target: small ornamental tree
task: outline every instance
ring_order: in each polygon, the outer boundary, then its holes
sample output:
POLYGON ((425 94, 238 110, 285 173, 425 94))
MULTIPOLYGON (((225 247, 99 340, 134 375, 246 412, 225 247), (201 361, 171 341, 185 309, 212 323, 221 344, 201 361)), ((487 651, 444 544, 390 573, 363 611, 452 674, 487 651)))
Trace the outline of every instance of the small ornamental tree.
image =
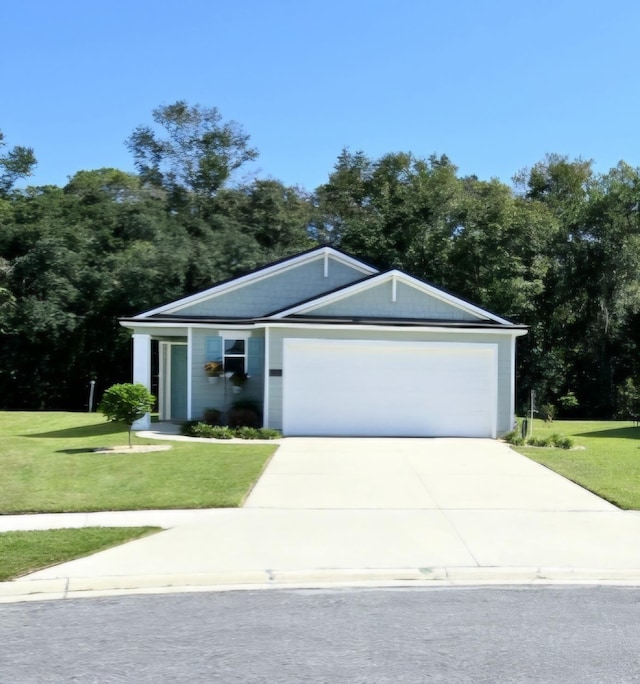
POLYGON ((635 383, 633 378, 628 377, 623 384, 619 387, 617 392, 618 416, 623 419, 631 419, 636 420, 640 415, 640 387, 635 383))
POLYGON ((131 434, 133 423, 143 417, 147 412, 151 411, 155 403, 155 396, 142 384, 123 383, 114 385, 105 391, 98 409, 109 421, 125 423, 128 427, 128 435, 129 447, 132 447, 131 434))

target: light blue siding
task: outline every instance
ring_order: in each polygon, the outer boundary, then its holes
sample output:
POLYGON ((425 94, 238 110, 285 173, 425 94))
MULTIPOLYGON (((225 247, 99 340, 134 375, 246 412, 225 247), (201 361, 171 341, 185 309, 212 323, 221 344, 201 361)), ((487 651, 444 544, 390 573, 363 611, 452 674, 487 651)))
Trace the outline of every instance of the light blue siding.
POLYGON ((327 316, 403 318, 416 319, 476 321, 481 317, 476 316, 402 282, 397 282, 396 289, 396 302, 392 297, 392 285, 391 281, 387 281, 337 301, 314 309, 304 315, 310 316, 327 317, 327 316))
POLYGON ((210 383, 204 368, 205 363, 221 359, 222 355, 222 339, 221 335, 225 331, 204 329, 193 329, 192 334, 192 396, 191 415, 193 419, 201 418, 206 408, 215 408, 224 412, 230 408, 234 401, 246 399, 256 401, 262 407, 264 390, 264 373, 260 371, 254 374, 250 371, 256 363, 264 364, 264 340, 262 331, 252 331, 248 341, 248 355, 247 360, 250 377, 239 394, 234 393, 230 382, 224 378, 219 378, 210 383), (253 357, 260 354, 259 361, 253 357))
POLYGON ((168 312, 183 315, 218 317, 259 317, 293 305, 301 301, 315 297, 361 279, 365 276, 362 272, 341 262, 329 258, 328 275, 324 277, 324 258, 319 258, 309 262, 303 263, 288 269, 242 285, 235 289, 194 303, 189 306, 168 312))

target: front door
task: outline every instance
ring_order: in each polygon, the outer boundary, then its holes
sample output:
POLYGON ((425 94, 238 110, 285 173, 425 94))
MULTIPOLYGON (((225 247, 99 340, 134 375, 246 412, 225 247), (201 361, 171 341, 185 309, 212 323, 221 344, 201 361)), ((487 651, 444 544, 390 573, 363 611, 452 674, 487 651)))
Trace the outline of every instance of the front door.
POLYGON ((179 344, 170 344, 170 420, 187 420, 187 345, 179 344))

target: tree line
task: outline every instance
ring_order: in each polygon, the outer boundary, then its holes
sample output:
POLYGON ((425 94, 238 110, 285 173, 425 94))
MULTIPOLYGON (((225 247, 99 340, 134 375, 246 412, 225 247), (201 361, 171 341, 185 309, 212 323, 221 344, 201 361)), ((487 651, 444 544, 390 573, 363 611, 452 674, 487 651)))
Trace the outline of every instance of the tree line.
POLYGON ((117 317, 136 314, 315 245, 329 244, 381 268, 398 268, 531 328, 518 345, 518 402, 524 407, 529 389, 536 389, 539 404, 550 404, 566 417, 625 417, 640 412, 639 354, 640 310, 640 170, 622 162, 605 173, 595 173, 592 162, 553 154, 514 175, 513 184, 461 175, 446 155, 420 158, 410 153, 390 153, 374 159, 361 152, 341 151, 327 182, 311 192, 270 179, 239 180, 242 171, 259 155, 240 125, 224 121, 218 110, 180 102, 153 110, 151 124, 136 128, 127 140, 137 173, 108 168, 78 171, 64 186, 15 187, 37 163, 33 149, 18 146, 8 149, 0 133, 0 406, 9 409, 81 409, 86 407, 88 382, 95 379, 99 391, 130 378, 129 334, 118 325, 117 317))

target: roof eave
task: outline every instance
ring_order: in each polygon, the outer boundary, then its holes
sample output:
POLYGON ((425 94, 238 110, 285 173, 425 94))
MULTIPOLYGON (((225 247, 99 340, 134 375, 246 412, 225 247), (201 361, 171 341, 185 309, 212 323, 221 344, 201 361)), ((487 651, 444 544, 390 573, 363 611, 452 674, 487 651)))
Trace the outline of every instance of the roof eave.
POLYGON ((492 330, 501 331, 528 331, 528 326, 513 323, 505 324, 492 322, 424 319, 399 319, 383 318, 349 317, 338 318, 332 317, 291 317, 275 319, 271 318, 223 318, 164 316, 159 316, 152 318, 120 318, 119 323, 125 327, 174 325, 179 324, 186 326, 192 325, 229 326, 237 325, 250 326, 274 324, 279 325, 289 325, 293 327, 305 325, 315 325, 343 327, 350 325, 367 326, 372 328, 392 326, 396 327, 419 328, 431 327, 435 328, 492 330))

